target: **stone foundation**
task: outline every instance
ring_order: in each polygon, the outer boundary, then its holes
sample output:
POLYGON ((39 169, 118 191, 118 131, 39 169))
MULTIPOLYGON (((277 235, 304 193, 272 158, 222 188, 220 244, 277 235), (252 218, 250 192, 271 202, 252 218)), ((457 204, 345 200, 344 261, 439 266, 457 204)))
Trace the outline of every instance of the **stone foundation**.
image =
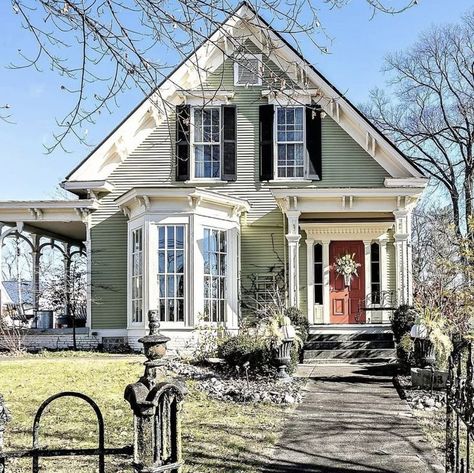
MULTIPOLYGON (((72 329, 51 329, 47 330, 29 330, 23 337, 22 344, 25 349, 34 351, 42 349, 59 350, 72 349, 73 345, 73 338, 72 329)), ((99 338, 91 334, 90 329, 78 328, 76 332, 76 345, 79 350, 96 350, 100 342, 99 338)), ((8 350, 8 336, 4 335, 0 335, 0 350, 8 350)))

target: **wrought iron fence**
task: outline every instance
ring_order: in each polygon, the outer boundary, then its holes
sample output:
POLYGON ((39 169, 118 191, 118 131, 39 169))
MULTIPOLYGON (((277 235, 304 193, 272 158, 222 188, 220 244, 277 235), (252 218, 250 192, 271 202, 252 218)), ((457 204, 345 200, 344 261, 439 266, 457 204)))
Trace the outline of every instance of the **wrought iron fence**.
MULTIPOLYGON (((158 314, 154 311, 149 311, 150 335, 143 337, 140 341, 144 344, 147 360, 145 364, 145 373, 137 382, 126 387, 124 397, 129 402, 134 418, 134 444, 116 448, 106 448, 104 418, 97 404, 85 394, 77 392, 64 392, 53 395, 44 401, 39 408, 34 419, 32 431, 32 449, 17 451, 5 451, 3 439, 5 427, 12 418, 0 394, 0 473, 8 473, 8 460, 22 458, 31 458, 31 472, 40 473, 40 458, 83 456, 98 457, 98 473, 105 473, 105 456, 121 456, 132 459, 135 473, 180 473, 182 465, 180 415, 185 390, 176 384, 168 382, 156 382, 157 370, 163 363, 162 358, 166 351, 166 344, 170 339, 159 333, 158 314), (42 417, 51 403, 60 398, 79 398, 88 404, 94 411, 98 428, 97 448, 54 449, 42 448, 40 440, 40 427, 42 417)), ((63 416, 65 423, 68 417, 63 416)))
POLYGON ((446 406, 446 457, 445 461, 447 473, 469 473, 471 470, 471 450, 474 439, 474 375, 473 348, 470 342, 467 352, 467 358, 463 358, 460 353, 452 356, 449 361, 449 368, 447 385, 446 406))

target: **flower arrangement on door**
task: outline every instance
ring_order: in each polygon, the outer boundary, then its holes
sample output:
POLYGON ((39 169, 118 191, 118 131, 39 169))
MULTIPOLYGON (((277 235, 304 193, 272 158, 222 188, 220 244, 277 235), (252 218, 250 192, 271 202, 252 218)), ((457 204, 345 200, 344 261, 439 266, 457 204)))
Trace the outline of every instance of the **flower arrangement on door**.
POLYGON ((350 286, 352 280, 354 276, 358 277, 358 268, 361 267, 361 264, 355 261, 355 253, 352 254, 346 253, 347 254, 337 257, 334 266, 334 268, 337 274, 343 276, 345 286, 350 286))

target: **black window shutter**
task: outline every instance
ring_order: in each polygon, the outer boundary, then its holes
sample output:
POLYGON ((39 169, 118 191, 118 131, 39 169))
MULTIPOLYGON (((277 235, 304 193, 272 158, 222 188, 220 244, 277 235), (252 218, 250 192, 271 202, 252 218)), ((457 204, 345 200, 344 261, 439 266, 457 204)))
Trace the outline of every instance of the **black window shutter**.
POLYGON ((321 109, 313 107, 306 107, 306 144, 309 160, 308 178, 315 180, 322 180, 322 163, 321 130, 321 109))
POLYGON ((221 110, 222 117, 221 148, 222 178, 224 180, 231 181, 235 181, 237 177, 236 157, 237 151, 237 122, 236 107, 233 105, 222 105, 221 110))
POLYGON ((260 181, 266 181, 274 179, 274 168, 273 164, 274 144, 273 130, 274 124, 274 105, 261 105, 259 108, 260 148, 259 156, 260 160, 260 181))
POLYGON ((183 104, 176 106, 176 181, 185 181, 190 179, 190 106, 183 104))

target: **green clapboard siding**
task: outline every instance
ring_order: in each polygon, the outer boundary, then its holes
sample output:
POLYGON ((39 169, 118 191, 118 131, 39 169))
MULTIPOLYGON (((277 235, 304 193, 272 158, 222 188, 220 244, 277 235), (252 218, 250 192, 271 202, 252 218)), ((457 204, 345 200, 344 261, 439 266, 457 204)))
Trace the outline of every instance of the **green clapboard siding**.
MULTIPOLYGON (((115 187, 113 192, 101 199, 99 210, 92 215, 92 238, 93 260, 92 288, 94 302, 92 308, 93 328, 126 328, 126 303, 127 283, 126 264, 127 242, 127 223, 113 201, 134 186, 182 186, 183 183, 175 182, 174 160, 173 155, 175 128, 173 112, 170 118, 151 131, 140 145, 112 172, 108 179, 115 187)), ((244 285, 252 273, 264 272, 282 265, 284 240, 282 225, 282 215, 271 194, 272 184, 259 182, 259 138, 258 129, 259 105, 266 102, 261 91, 269 86, 261 87, 236 87, 233 102, 237 107, 237 181, 199 187, 248 200, 251 207, 242 229, 242 248, 241 255, 242 281, 244 285), (268 235, 275 235, 275 252, 268 235)), ((387 173, 330 118, 326 117, 322 123, 323 178, 321 182, 311 183, 292 183, 292 187, 304 187, 311 184, 320 187, 357 187, 382 186, 387 173)), ((233 90, 233 62, 227 59, 224 64, 208 78, 206 88, 233 90)), ((306 305, 306 251, 303 239, 300 272, 302 280, 300 299, 306 305)), ((275 64, 264 58, 269 70, 268 77, 286 77, 275 64)), ((248 48, 257 53, 256 47, 249 43, 248 48)))

